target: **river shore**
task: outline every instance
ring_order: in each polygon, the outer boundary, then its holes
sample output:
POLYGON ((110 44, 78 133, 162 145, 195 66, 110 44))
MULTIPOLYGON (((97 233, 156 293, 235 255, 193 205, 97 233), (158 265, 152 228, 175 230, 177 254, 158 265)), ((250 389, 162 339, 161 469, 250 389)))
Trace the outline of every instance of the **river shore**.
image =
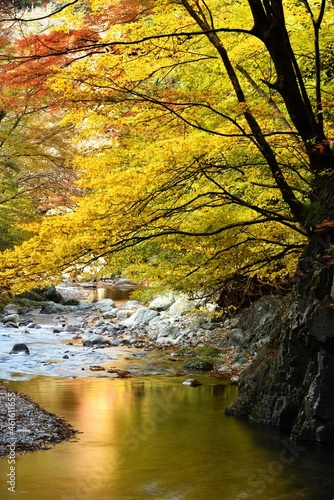
POLYGON ((51 445, 67 440, 75 438, 77 432, 69 423, 44 409, 25 394, 14 392, 6 388, 3 383, 0 383, 0 427, 1 431, 0 446, 0 459, 7 456, 11 463, 15 465, 15 455, 24 453, 41 450, 49 449, 51 445))

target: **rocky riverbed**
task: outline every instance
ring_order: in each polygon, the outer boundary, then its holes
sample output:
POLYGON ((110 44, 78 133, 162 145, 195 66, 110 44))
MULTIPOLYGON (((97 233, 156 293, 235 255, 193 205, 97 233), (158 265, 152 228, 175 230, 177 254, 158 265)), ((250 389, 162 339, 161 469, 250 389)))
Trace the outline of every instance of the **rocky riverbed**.
MULTIPOLYGON (((129 301, 118 305, 111 299, 104 299, 93 302, 81 302, 76 306, 65 305, 49 301, 39 304, 25 305, 9 304, 3 309, 0 326, 0 379, 27 379, 36 375, 71 377, 102 375, 111 377, 153 374, 172 374, 200 370, 212 371, 219 376, 234 377, 249 364, 266 340, 266 334, 259 326, 266 317, 262 309, 251 325, 243 315, 222 322, 220 314, 213 305, 204 306, 185 297, 159 296, 146 306, 136 301, 129 301)), ((267 316, 272 313, 269 307, 267 316)))
MULTIPOLYGON (((118 378, 151 375, 180 376, 180 382, 195 387, 197 382, 189 383, 189 378, 194 380, 199 372, 226 378, 236 383, 239 373, 244 370, 267 340, 265 324, 269 322, 276 302, 271 299, 263 298, 256 307, 245 312, 235 318, 222 321, 220 312, 213 304, 205 305, 198 301, 192 301, 187 298, 171 294, 157 297, 147 305, 131 300, 117 304, 111 299, 104 299, 93 302, 80 301, 76 306, 50 301, 34 302, 27 300, 18 304, 8 304, 0 314, 0 380, 26 380, 37 375, 64 377, 99 377, 118 378)), ((74 432, 70 426, 53 415, 46 412, 23 395, 16 395, 18 422, 26 431, 21 434, 17 453, 45 448, 48 444, 72 437, 74 432)), ((6 414, 3 407, 9 396, 1 386, 2 402, 0 425, 5 426, 6 414)), ((2 434, 0 457, 5 453, 8 442, 8 434, 2 434)))

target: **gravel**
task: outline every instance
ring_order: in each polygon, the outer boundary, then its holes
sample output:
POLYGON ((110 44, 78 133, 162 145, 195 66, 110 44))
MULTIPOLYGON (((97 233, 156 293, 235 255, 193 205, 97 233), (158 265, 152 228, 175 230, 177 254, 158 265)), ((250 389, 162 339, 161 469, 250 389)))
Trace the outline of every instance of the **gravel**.
POLYGON ((0 459, 7 456, 14 458, 16 454, 48 449, 54 444, 71 439, 75 439, 77 432, 68 422, 45 410, 28 396, 24 394, 15 392, 8 389, 0 382, 0 459))

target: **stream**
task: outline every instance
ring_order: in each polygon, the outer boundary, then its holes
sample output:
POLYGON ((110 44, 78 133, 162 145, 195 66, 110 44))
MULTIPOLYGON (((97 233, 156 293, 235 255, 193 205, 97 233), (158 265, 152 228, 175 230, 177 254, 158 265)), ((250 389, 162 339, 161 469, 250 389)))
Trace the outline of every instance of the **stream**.
POLYGON ((184 377, 175 376, 181 366, 163 358, 162 354, 127 348, 105 348, 94 351, 94 366, 97 358, 100 365, 131 370, 131 378, 121 379, 104 371, 81 370, 90 365, 93 351, 73 343, 69 345, 69 336, 64 331, 57 336, 51 333, 53 316, 47 316, 41 329, 29 333, 2 331, 0 350, 0 377, 10 389, 26 393, 47 410, 67 419, 79 432, 76 441, 61 443, 45 451, 16 456, 16 493, 9 492, 6 483, 10 465, 7 458, 0 460, 0 493, 2 498, 56 500, 245 500, 332 500, 334 496, 334 454, 332 445, 312 443, 298 444, 290 443, 286 433, 223 415, 225 407, 236 398, 237 388, 228 384, 228 380, 215 377, 208 373, 196 373, 196 377, 203 385, 195 388, 182 385, 184 379, 195 374, 190 372, 184 377), (8 351, 15 337, 26 340, 25 334, 33 347, 31 356, 9 356, 8 351), (65 350, 68 354, 68 360, 63 358, 65 350))

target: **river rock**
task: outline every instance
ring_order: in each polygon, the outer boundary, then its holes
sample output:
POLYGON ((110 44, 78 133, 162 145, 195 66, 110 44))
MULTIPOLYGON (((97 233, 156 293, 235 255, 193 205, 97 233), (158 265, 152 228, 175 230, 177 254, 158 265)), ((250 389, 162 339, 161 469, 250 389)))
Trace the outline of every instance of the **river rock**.
POLYGON ((168 345, 174 345, 176 342, 174 338, 170 337, 158 337, 156 341, 157 344, 168 345))
POLYGON ((193 357, 195 358, 191 358, 184 363, 184 368, 194 370, 198 370, 209 371, 213 369, 213 364, 208 361, 202 359, 198 357, 193 357))
POLYGON ((99 335, 92 335, 83 341, 83 346, 88 347, 106 347, 111 345, 110 341, 99 335))
POLYGON ((150 303, 148 307, 153 310, 159 311, 165 311, 171 307, 175 300, 174 296, 171 294, 167 295, 160 295, 153 299, 150 303))
POLYGON ((118 313, 118 309, 116 308, 114 308, 110 310, 103 313, 102 316, 105 319, 112 319, 116 318, 118 313))
POLYGON ((231 367, 230 366, 225 364, 221 364, 221 365, 216 366, 217 371, 221 374, 227 377, 231 376, 233 371, 231 367))
POLYGON ((73 333, 77 333, 82 331, 82 330, 79 326, 71 324, 67 324, 64 329, 66 332, 73 333))
POLYGON ((29 322, 27 325, 27 329, 40 329, 42 328, 41 325, 38 324, 34 322, 29 322))
POLYGON ((94 305, 94 309, 102 312, 106 312, 117 307, 113 300, 109 298, 105 298, 107 299, 101 299, 95 302, 94 305))
POLYGON ((202 383, 195 379, 187 379, 187 380, 183 382, 183 386, 184 385, 191 387, 197 387, 202 385, 202 383))
POLYGON ((7 304, 4 308, 3 310, 6 315, 7 315, 15 314, 16 315, 20 313, 21 311, 21 306, 20 306, 16 304, 7 304))
POLYGON ((158 338, 165 337, 169 337, 173 339, 174 339, 180 336, 180 328, 177 326, 163 326, 159 329, 158 334, 158 338))
POLYGON ((17 324, 19 321, 19 315, 17 314, 6 314, 8 315, 4 316, 3 320, 2 320, 4 324, 8 323, 12 323, 17 324))
POLYGON ((122 307, 125 309, 133 309, 139 307, 141 305, 139 301, 135 300, 128 300, 122 307))
POLYGON ((125 326, 128 327, 133 327, 137 326, 146 325, 154 318, 160 314, 156 311, 152 310, 147 307, 143 307, 139 309, 133 314, 128 318, 120 323, 120 324, 125 326))
POLYGON ((25 354, 29 355, 30 353, 29 349, 27 345, 23 343, 19 343, 14 345, 9 354, 25 354))
POLYGON ((189 300, 190 299, 184 298, 179 298, 170 306, 169 311, 169 313, 173 315, 181 316, 195 307, 194 303, 189 300))
POLYGON ((116 317, 118 321, 123 321, 130 317, 134 314, 133 311, 129 310, 119 310, 116 317))

